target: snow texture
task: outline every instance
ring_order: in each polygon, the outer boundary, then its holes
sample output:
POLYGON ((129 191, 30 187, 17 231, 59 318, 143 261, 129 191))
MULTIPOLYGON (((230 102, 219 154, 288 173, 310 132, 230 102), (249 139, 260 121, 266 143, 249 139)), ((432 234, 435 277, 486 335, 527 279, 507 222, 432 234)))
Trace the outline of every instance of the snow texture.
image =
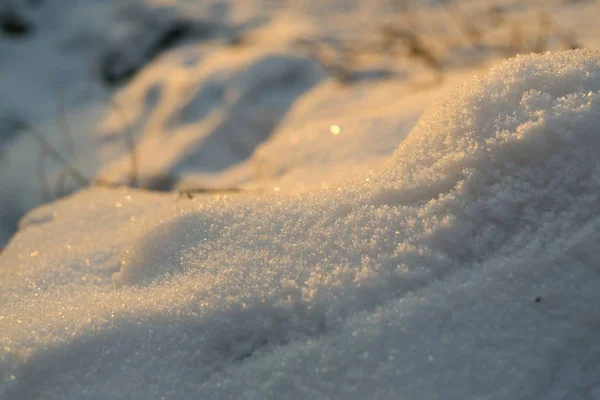
POLYGON ((465 84, 428 110, 386 166, 353 177, 345 185, 299 195, 223 195, 176 201, 173 196, 125 190, 88 190, 29 213, 0 259, 0 395, 4 399, 104 398, 303 399, 309 398, 372 399, 600 399, 599 283, 597 243, 600 239, 600 162, 600 54, 583 50, 516 57, 465 84))

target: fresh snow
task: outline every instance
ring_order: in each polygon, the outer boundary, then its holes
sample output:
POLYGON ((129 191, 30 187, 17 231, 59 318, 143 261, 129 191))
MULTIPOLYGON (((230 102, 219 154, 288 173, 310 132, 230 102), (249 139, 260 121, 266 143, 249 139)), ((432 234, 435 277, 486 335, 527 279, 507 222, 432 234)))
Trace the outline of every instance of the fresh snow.
MULTIPOLYGON (((402 125, 397 121, 399 147, 389 160, 323 186, 298 192, 249 190, 241 194, 199 195, 192 199, 129 189, 89 189, 29 212, 0 259, 0 399, 109 398, 296 399, 317 398, 362 399, 600 399, 600 307, 597 243, 600 239, 600 165, 597 155, 600 150, 600 53, 580 50, 515 57, 470 80, 434 104, 402 142, 402 125)), ((297 107, 280 134, 256 153, 282 161, 311 147, 289 138, 307 104, 297 107)), ((339 135, 328 133, 327 140, 344 139, 345 125, 332 119, 331 125, 339 123, 339 135)), ((376 129, 376 117, 356 130, 376 129)), ((343 160, 334 149, 331 160, 343 160)))

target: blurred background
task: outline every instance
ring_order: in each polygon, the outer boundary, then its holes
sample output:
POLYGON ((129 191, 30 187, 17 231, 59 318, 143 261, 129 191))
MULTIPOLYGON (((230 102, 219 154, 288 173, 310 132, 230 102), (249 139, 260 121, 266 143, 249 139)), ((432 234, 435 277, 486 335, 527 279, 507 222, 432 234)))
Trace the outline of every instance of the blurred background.
POLYGON ((422 112, 438 95, 502 59, 524 53, 585 47, 595 49, 600 45, 600 29, 597 24, 600 0, 231 0, 227 1, 61 0, 3 0, 0 4, 0 246, 8 242, 27 210, 89 186, 127 187, 168 192, 185 199, 208 193, 248 191, 278 191, 299 192, 327 186, 365 167, 384 162, 408 133, 422 112))

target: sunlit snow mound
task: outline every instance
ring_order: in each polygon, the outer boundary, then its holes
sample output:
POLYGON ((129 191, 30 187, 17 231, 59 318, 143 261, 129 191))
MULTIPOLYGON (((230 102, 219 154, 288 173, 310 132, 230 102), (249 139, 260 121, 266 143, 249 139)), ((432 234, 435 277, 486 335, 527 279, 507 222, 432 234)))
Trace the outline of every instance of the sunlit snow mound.
POLYGON ((600 237, 600 134, 600 55, 589 50, 518 57, 471 81, 429 110, 382 170, 367 173, 342 187, 295 197, 254 195, 201 197, 190 201, 132 191, 88 191, 30 213, 0 260, 0 398, 109 398, 296 399, 319 398, 362 399, 513 399, 600 399, 600 307, 600 269, 597 262, 600 237))

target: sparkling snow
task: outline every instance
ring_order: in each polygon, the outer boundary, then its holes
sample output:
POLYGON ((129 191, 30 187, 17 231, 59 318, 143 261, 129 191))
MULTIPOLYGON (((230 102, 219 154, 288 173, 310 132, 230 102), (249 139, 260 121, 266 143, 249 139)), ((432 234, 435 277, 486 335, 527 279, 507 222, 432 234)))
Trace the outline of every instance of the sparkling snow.
MULTIPOLYGON (((86 190, 28 213, 0 260, 0 397, 8 399, 55 398, 350 399, 589 399, 600 398, 600 307, 598 256, 600 187, 600 53, 582 50, 516 57, 465 83, 431 107, 386 164, 363 170, 330 187, 297 194, 252 192, 179 199, 173 194, 156 194, 130 189, 86 190)), ((322 127, 327 140, 341 139, 350 128, 338 120, 322 127), (339 125, 339 135, 331 135, 332 125, 339 125)), ((293 153, 299 144, 282 138, 272 151, 293 153)))

